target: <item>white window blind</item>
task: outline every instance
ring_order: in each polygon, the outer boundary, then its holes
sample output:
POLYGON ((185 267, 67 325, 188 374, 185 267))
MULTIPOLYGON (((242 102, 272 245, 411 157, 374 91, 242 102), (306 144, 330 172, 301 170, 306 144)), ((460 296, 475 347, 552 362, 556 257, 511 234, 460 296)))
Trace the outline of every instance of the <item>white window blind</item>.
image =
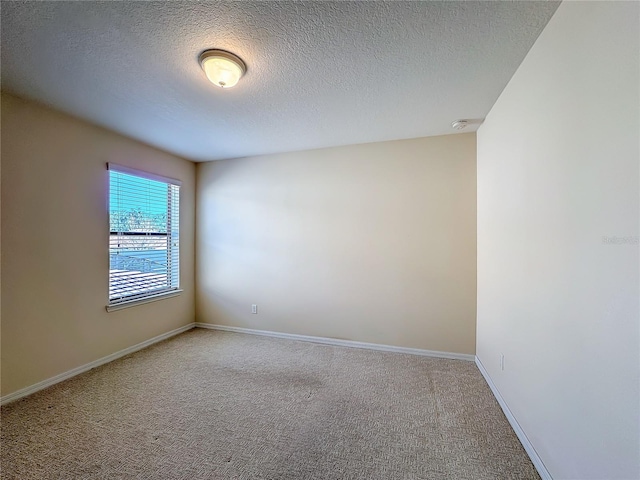
POLYGON ((180 182, 170 179, 112 164, 109 164, 109 211, 110 223, 109 246, 110 261, 109 284, 109 305, 116 305, 179 289, 179 216, 180 182))

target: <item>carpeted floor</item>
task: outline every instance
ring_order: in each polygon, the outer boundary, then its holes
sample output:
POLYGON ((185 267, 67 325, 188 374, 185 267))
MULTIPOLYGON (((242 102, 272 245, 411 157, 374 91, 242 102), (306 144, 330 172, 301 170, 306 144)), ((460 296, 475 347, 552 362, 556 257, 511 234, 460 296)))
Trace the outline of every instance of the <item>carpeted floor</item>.
POLYGON ((197 329, 98 368, 2 408, 1 474, 3 479, 67 479, 71 478, 132 479, 385 479, 535 479, 539 477, 474 363, 347 348, 249 335, 197 329))

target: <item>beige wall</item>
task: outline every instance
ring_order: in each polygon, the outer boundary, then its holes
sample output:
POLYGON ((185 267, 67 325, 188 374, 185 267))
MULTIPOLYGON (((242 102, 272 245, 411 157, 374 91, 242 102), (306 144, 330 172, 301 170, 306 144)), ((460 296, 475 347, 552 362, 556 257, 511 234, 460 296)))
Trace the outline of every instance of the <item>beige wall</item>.
POLYGON ((46 108, 2 94, 2 186, 1 190, 2 266, 2 396, 10 393, 189 323, 194 319, 194 226, 195 168, 194 164, 46 108), (108 300, 108 191, 106 162, 113 162, 183 180, 181 203, 181 283, 184 293, 180 296, 109 313, 104 310, 108 300))
POLYGON ((548 470, 555 479, 640 478, 639 313, 640 121, 639 30, 640 6, 637 2, 563 2, 494 106, 478 133, 478 335, 477 354, 548 470), (500 369, 500 354, 505 355, 505 370, 500 369))
POLYGON ((476 134, 467 134, 377 143, 198 164, 197 225, 197 321, 216 324, 469 354, 475 352, 476 248, 476 134), (251 315, 251 304, 258 304, 258 315, 251 315))

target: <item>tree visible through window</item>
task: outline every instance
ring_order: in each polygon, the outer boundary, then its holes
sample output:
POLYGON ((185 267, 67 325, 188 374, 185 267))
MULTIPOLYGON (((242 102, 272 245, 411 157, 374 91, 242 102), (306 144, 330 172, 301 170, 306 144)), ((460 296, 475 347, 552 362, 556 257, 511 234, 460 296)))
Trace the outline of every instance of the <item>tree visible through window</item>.
POLYGON ((110 225, 109 246, 110 262, 109 285, 109 305, 115 305, 129 301, 141 299, 179 288, 179 182, 112 164, 109 164, 109 209, 110 225))

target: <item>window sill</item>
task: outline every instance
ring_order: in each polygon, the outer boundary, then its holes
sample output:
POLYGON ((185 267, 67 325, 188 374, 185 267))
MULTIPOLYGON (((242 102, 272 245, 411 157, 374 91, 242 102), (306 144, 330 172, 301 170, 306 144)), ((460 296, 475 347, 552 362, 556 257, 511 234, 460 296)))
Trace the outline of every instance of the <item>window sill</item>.
POLYGON ((181 289, 173 290, 152 295, 142 298, 126 301, 120 302, 116 304, 107 305, 106 308, 107 312, 111 312, 144 304, 149 303, 168 298, 180 295, 184 291, 181 289))

